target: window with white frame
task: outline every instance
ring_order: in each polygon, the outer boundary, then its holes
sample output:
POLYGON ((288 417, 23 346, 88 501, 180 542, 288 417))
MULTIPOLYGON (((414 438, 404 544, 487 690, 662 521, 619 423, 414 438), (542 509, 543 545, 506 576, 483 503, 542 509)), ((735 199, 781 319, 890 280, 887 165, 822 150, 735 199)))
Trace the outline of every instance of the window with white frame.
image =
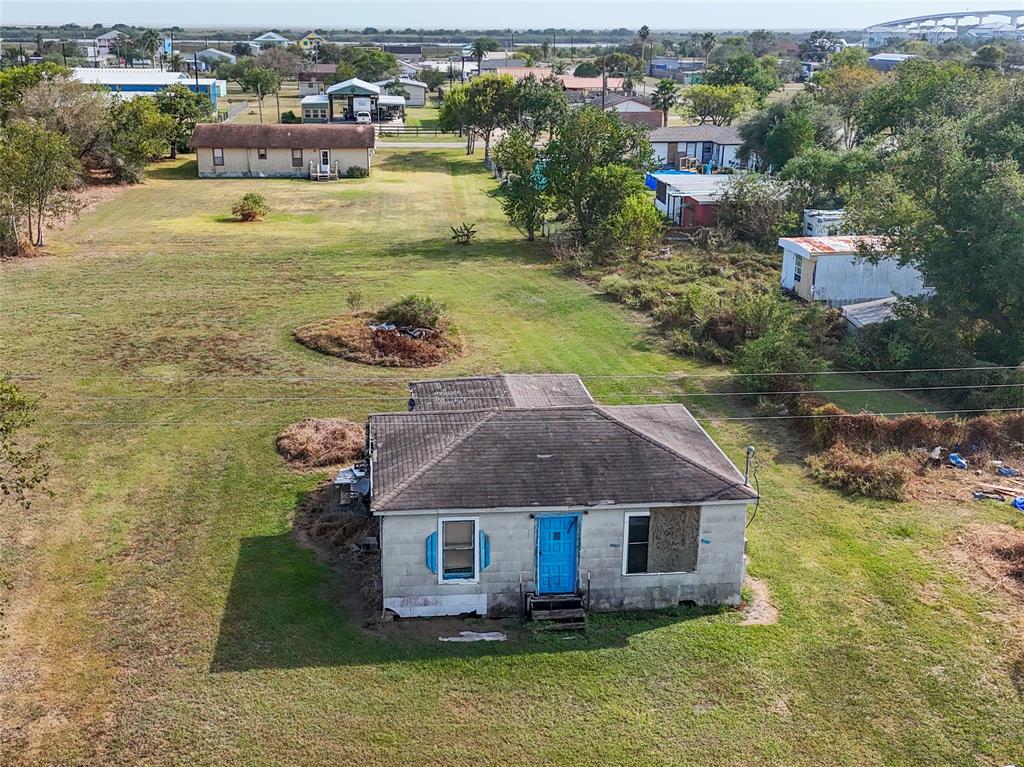
POLYGON ((299 149, 294 148, 291 150, 292 166, 295 167, 303 167, 303 151, 300 147, 299 149))
POLYGON ((800 282, 802 278, 803 258, 799 255, 794 255, 794 282, 800 282))
POLYGON ((476 554, 477 530, 477 521, 473 518, 452 518, 439 520, 440 554, 439 573, 442 581, 456 581, 475 580, 477 576, 477 558, 476 554))
POLYGON ((648 573, 649 536, 649 525, 650 519, 648 511, 626 514, 624 570, 625 574, 648 573))
POLYGON ((223 148, 212 148, 213 164, 215 166, 224 166, 224 159, 223 148))
POLYGON ((629 512, 625 513, 622 570, 624 575, 678 573, 696 571, 700 533, 700 507, 658 507, 647 511, 629 512))

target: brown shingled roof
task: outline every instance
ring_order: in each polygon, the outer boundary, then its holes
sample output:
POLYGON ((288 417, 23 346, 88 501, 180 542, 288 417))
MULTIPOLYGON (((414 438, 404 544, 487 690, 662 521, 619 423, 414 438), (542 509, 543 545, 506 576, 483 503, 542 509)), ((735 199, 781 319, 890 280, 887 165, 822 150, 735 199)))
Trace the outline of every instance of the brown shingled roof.
POLYGON ((716 500, 747 501, 757 497, 735 467, 682 405, 601 406, 594 404, 540 405, 551 397, 590 400, 584 389, 574 391, 569 376, 538 377, 516 376, 512 387, 505 387, 501 376, 430 382, 417 396, 427 395, 439 409, 415 411, 371 416, 369 424, 372 447, 371 467, 373 487, 371 509, 375 512, 432 509, 517 508, 652 503, 700 503, 716 500), (501 405, 489 408, 467 398, 504 394, 501 405), (461 402, 464 409, 447 409, 461 402), (447 398, 441 389, 451 388, 447 398))
POLYGON ((321 148, 325 149, 374 148, 374 131, 371 125, 293 124, 260 124, 202 123, 195 126, 190 143, 190 147, 261 148, 321 148))

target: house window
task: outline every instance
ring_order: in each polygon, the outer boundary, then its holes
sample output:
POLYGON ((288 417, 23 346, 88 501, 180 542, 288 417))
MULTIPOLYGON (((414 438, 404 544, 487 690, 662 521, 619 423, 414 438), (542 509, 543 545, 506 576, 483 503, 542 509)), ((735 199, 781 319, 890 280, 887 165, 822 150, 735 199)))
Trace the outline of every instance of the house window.
POLYGON ((794 255, 794 282, 800 282, 802 278, 803 258, 798 255, 794 255))
POLYGON ((691 572, 696 571, 700 536, 700 507, 666 507, 640 512, 630 512, 625 515, 623 557, 623 575, 691 572))
POLYGON ((224 166, 224 161, 223 148, 212 148, 213 158, 213 166, 224 166))
POLYGON ((263 160, 267 160, 267 148, 258 148, 257 153, 258 159, 263 160))
POLYGON ((291 149, 292 165, 294 167, 302 167, 303 163, 303 149, 291 149))
POLYGON ((635 514, 628 514, 626 518, 625 569, 625 574, 648 573, 649 533, 649 513, 644 512, 635 514))
POLYGON ((472 581, 477 579, 477 558, 476 554, 477 522, 474 518, 440 519, 440 555, 439 577, 441 581, 472 581))

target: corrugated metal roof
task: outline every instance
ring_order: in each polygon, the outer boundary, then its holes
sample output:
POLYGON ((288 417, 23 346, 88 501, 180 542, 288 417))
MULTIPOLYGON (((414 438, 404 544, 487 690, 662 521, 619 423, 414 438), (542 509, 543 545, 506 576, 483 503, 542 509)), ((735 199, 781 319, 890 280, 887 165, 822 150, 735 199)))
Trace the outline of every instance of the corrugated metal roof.
POLYGON ((895 315, 894 309, 898 299, 894 296, 885 298, 842 306, 841 310, 844 316, 851 325, 858 328, 887 321, 893 319, 895 315))
POLYGON ((778 243, 782 247, 797 251, 809 256, 819 255, 856 254, 860 252, 860 245, 881 245, 883 242, 882 238, 873 236, 832 236, 781 238, 778 243))

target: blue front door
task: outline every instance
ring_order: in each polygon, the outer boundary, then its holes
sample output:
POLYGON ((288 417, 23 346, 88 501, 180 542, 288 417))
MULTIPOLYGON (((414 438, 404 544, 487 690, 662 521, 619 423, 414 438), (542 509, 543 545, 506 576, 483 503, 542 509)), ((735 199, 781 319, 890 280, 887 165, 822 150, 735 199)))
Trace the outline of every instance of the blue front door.
POLYGON ((575 515, 537 517, 537 565, 536 594, 559 594, 576 593, 577 542, 580 516, 575 515))

